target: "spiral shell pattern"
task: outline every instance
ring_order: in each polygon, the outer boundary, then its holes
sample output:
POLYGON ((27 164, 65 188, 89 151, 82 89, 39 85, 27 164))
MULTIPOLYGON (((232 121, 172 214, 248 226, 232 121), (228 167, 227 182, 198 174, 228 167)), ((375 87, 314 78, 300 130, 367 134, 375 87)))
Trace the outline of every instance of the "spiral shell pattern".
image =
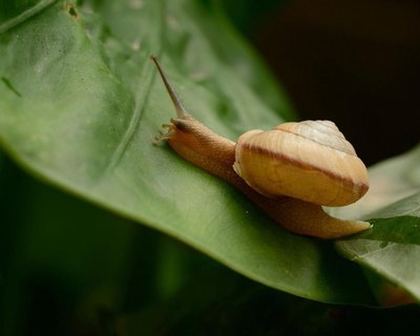
POLYGON ((252 130, 247 132, 240 136, 235 151, 235 162, 233 167, 236 173, 244 179, 252 188, 269 197, 288 196, 321 205, 332 206, 341 206, 353 203, 362 197, 369 190, 367 168, 357 156, 353 147, 345 138, 332 121, 310 121, 282 123, 270 131, 252 130))

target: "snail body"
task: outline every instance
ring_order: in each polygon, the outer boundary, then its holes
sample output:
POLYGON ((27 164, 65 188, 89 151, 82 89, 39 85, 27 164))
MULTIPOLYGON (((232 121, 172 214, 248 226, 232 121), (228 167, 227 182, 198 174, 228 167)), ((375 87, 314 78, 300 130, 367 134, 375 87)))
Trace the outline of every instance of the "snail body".
POLYGON ((177 115, 169 125, 163 125, 169 130, 157 140, 166 140, 175 152, 188 161, 212 174, 221 178, 238 189, 275 221, 291 232, 326 239, 343 237, 371 228, 368 222, 342 220, 330 216, 323 211, 322 205, 336 206, 349 204, 354 202, 365 194, 368 188, 367 170, 363 163, 357 156, 352 146, 331 121, 305 121, 298 123, 283 123, 269 131, 251 130, 240 136, 237 143, 218 135, 186 112, 156 58, 152 57, 175 107, 177 115))

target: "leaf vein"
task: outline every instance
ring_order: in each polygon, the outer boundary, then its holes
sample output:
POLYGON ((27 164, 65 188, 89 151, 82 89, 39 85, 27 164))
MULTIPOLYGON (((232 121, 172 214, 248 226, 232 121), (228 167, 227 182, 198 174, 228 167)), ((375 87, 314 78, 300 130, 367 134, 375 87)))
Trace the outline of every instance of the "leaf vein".
MULTIPOLYGON (((155 77, 155 73, 150 70, 145 74, 146 79, 145 81, 146 85, 144 85, 146 89, 136 96, 135 106, 132 115, 131 119, 127 128, 120 142, 111 156, 111 158, 106 166, 105 170, 105 175, 115 167, 120 161, 130 142, 133 137, 138 126, 147 103, 151 90, 153 81, 155 77), (143 102, 142 104, 139 102, 143 102)), ((150 68, 144 67, 148 70, 150 68)))
POLYGON ((38 14, 56 2, 56 0, 42 0, 39 2, 34 6, 21 13, 17 16, 10 19, 0 25, 0 34, 4 33, 11 29, 28 20, 32 17, 38 14))

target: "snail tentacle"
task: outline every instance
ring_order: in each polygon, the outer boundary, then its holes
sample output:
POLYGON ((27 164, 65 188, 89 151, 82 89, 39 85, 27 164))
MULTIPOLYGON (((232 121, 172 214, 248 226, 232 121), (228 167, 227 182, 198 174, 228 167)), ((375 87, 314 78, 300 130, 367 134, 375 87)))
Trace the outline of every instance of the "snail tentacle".
POLYGON ((183 119, 187 114, 186 110, 183 105, 175 90, 167 79, 167 77, 158 60, 156 56, 152 55, 151 60, 153 61, 157 68, 163 81, 169 95, 175 107, 176 113, 178 118, 183 119))

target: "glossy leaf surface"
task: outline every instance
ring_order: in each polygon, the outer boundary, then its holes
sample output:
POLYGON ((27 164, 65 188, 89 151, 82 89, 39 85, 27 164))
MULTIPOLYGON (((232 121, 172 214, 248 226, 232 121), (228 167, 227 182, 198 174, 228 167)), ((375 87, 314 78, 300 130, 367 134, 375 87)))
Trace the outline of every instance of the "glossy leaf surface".
POLYGON ((0 36, 0 111, 0 139, 2 147, 25 168, 46 181, 112 211, 175 237, 241 273, 266 285, 304 297, 327 302, 373 303, 365 281, 357 267, 336 254, 331 244, 289 234, 271 222, 240 194, 222 182, 181 160, 165 146, 152 146, 152 140, 162 123, 167 122, 172 115, 172 107, 154 68, 149 61, 150 54, 158 54, 189 110, 199 119, 221 134, 233 139, 249 128, 270 128, 292 114, 284 97, 278 94, 270 77, 255 57, 232 32, 218 10, 208 11, 193 1, 85 1, 81 8, 66 2, 58 2, 26 17, 24 21, 3 22, 3 32, 0 36))

